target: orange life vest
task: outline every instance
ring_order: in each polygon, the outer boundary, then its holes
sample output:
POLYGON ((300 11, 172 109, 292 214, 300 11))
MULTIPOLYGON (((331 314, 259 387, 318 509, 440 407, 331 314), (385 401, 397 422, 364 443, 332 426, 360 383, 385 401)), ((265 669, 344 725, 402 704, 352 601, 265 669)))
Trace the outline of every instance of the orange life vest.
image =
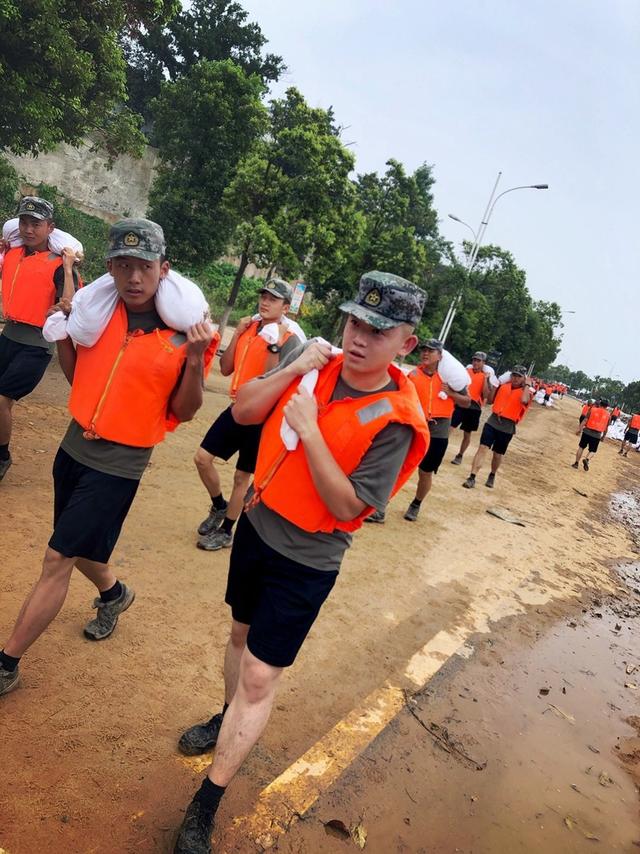
POLYGON ((469 397, 481 407, 484 405, 484 398, 483 394, 485 381, 485 375, 483 371, 478 372, 474 372, 472 368, 466 368, 470 378, 470 382, 467 389, 469 397))
POLYGON ((2 272, 2 291, 3 313, 9 319, 42 328, 45 322, 47 312, 55 302, 56 290, 53 280, 54 271, 62 265, 62 257, 47 250, 26 255, 24 247, 14 247, 5 254, 2 272))
POLYGON ((586 415, 586 414, 590 408, 589 404, 585 404, 582 406, 581 415, 586 415))
MULTIPOLYGON (((405 424, 413 429, 413 440, 391 494, 396 493, 408 479, 424 456, 429 444, 429 433, 415 388, 400 370, 391 365, 388 372, 399 388, 395 391, 380 391, 360 398, 330 399, 340 375, 343 360, 339 355, 321 370, 315 391, 319 409, 318 424, 323 437, 339 467, 347 476, 356 469, 378 433, 390 423, 405 424)), ((292 383, 282 396, 263 427, 254 479, 254 503, 260 501, 293 524, 309 532, 356 531, 373 508, 368 507, 356 518, 346 521, 338 520, 325 505, 316 488, 307 462, 302 441, 294 451, 287 451, 280 436, 284 407, 298 389, 299 379, 292 383)))
POLYGON ((593 406, 585 423, 585 428, 598 432, 602 432, 606 430, 609 423, 609 413, 607 409, 602 407, 593 406))
POLYGON ((621 414, 621 411, 619 407, 614 407, 614 408, 612 411, 612 416, 617 417, 621 414))
POLYGON ((416 387, 421 405, 428 421, 438 418, 448 418, 452 416, 455 404, 452 398, 448 397, 444 400, 438 396, 443 384, 437 371, 430 377, 422 368, 418 367, 409 374, 409 378, 416 387))
POLYGON ((525 415, 529 405, 522 403, 522 394, 525 387, 513 388, 511 383, 507 382, 499 387, 496 394, 493 405, 492 410, 494 414, 513 421, 518 424, 525 415))
MULTIPOLYGON (((234 401, 240 386, 264 373, 269 353, 267 349, 268 343, 258 334, 261 321, 254 321, 238 338, 234 354, 234 370, 230 390, 230 396, 234 401)), ((281 334, 278 344, 282 346, 294 333, 284 330, 281 334)))
POLYGON ((636 430, 640 429, 640 414, 634 414, 631 419, 629 425, 628 429, 636 430))
MULTIPOLYGON (((186 358, 186 343, 176 345, 170 341, 177 333, 172 329, 160 330, 145 334, 140 330, 128 333, 128 320, 125 305, 121 300, 105 330, 95 345, 91 347, 77 346, 77 356, 69 404, 71 415, 85 430, 85 439, 100 438, 136 447, 151 447, 162 441, 167 430, 173 431, 180 421, 169 411, 169 402, 186 358)), ((207 373, 220 339, 217 332, 205 354, 205 374, 207 373)))

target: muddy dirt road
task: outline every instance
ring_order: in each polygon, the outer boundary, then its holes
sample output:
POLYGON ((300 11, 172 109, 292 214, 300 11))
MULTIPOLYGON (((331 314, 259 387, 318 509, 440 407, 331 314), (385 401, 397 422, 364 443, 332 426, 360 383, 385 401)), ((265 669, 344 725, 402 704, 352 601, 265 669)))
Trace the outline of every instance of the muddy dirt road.
MULTIPOLYGON (((610 567, 635 559, 631 535, 608 515, 609 494, 636 483, 640 460, 620 460, 612 442, 601 448, 589 473, 569 468, 576 446, 577 404, 566 399, 557 409, 533 408, 511 446, 494 490, 460 488, 469 468, 448 465, 459 440, 455 438, 417 524, 401 520, 413 490, 407 486, 389 508, 387 524, 363 529, 347 557, 336 587, 284 684, 266 734, 224 799, 214 840, 220 851, 252 852, 266 845, 292 852, 359 850, 345 832, 359 825, 366 833, 365 849, 374 852, 632 851, 640 837, 637 791, 628 771, 637 755, 632 718, 638 708, 640 674, 625 674, 637 649, 637 619, 616 617, 615 603, 632 604, 634 595, 610 567), (526 522, 521 528, 486 513, 500 505, 526 522)), ((223 602, 228 552, 204 553, 195 548, 195 529, 208 505, 190 459, 210 420, 226 405, 223 382, 215 377, 196 423, 184 426, 155 452, 113 559, 119 574, 138 594, 111 640, 95 645, 81 636, 94 593, 82 577, 74 578, 62 615, 24 660, 23 687, 0 701, 0 848, 12 854, 111 854, 170 851, 172 834, 208 760, 185 760, 174 749, 181 729, 215 712, 223 700, 221 665, 229 617, 223 602)), ((34 579, 50 529, 52 458, 67 421, 64 380, 54 366, 34 395, 16 408, 14 464, 1 490, 0 634, 4 637, 34 579)), ((223 475, 228 490, 234 468, 226 466, 223 475)))

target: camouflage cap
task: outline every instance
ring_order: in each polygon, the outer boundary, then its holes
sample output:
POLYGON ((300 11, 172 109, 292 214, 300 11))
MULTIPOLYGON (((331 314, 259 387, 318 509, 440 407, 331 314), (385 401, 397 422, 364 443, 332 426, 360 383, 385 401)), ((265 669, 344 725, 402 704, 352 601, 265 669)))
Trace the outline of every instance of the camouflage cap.
POLYGON ((259 293, 268 293, 277 298, 282 299, 288 302, 291 302, 293 294, 291 286, 284 280, 279 278, 270 278, 260 289, 259 293))
POLYGON ((441 352, 444 348, 443 342, 438 339, 432 338, 428 339, 421 344, 419 349, 422 350, 427 349, 436 351, 441 352))
POLYGON ((519 365, 515 365, 512 369, 510 373, 513 375, 519 375, 523 377, 527 375, 527 370, 525 366, 519 365))
POLYGON ((415 326, 420 320, 427 296, 426 292, 408 280, 387 272, 373 271, 361 275, 357 297, 341 305, 340 310, 357 318, 378 329, 389 329, 405 323, 415 326))
POLYGON ((42 198, 34 196, 25 196, 20 201, 17 216, 28 215, 40 220, 49 220, 53 218, 54 208, 52 203, 42 198))
POLYGON ((132 218, 121 220, 112 225, 109 232, 109 247, 106 259, 122 256, 136 257, 145 260, 159 260, 165 253, 165 243, 164 234, 161 226, 149 220, 132 218))
POLYGON ((478 359, 484 361, 486 361, 487 357, 486 353, 482 351, 477 351, 472 355, 472 360, 474 359, 478 359))

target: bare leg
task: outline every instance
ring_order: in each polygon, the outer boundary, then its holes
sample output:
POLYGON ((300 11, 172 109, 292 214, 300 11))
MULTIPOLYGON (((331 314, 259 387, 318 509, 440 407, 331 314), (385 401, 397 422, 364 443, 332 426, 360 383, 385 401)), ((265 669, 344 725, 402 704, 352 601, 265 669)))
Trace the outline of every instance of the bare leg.
POLYGON ((117 578, 111 569, 108 564, 101 563, 82 558, 78 558, 75 564, 78 570, 90 581, 94 584, 100 593, 110 589, 116 583, 117 578))
POLYGON ((236 521, 240 515, 242 511, 244 503, 244 499, 251 481, 252 474, 236 469, 234 476, 233 488, 228 503, 226 513, 227 518, 236 521))
POLYGON ((576 454, 576 463, 579 463, 580 460, 584 449, 580 447, 578 447, 576 454))
POLYGON ((284 669, 274 667, 260 661, 246 647, 241 656, 237 689, 224 717, 218 738, 213 762, 208 771, 208 778, 217 785, 225 786, 230 782, 261 735, 269 718, 278 683, 284 669))
POLYGON ((48 547, 45 553, 41 575, 22 607, 11 635, 4 648, 7 655, 21 657, 46 629, 59 612, 65 600, 73 567, 76 558, 68 558, 48 547))
POLYGON ((9 444, 11 438, 12 428, 12 409, 14 401, 4 395, 0 395, 0 444, 9 444))
POLYGON ((475 455, 473 460, 471 469, 471 473, 475 475, 479 472, 484 462, 489 449, 484 445, 480 445, 475 455))
POLYGON ((427 496, 431 489, 432 486, 433 472, 425 472, 420 469, 418 471, 418 481, 415 499, 417 501, 422 501, 427 496))
POLYGON ((492 457, 491 468, 491 473, 495 475, 497 472, 502 462, 504 455, 499 454, 494 452, 492 457))
POLYGON ((225 703, 230 704, 236 692, 239 675, 241 658, 246 646, 246 640, 250 626, 236 621, 232 620, 231 632, 225 652, 224 667, 225 693, 225 703))
POLYGON ((463 437, 458 455, 459 457, 463 457, 464 454, 468 448, 470 444, 471 440, 471 432, 463 432, 463 437))
POLYGON ((211 498, 215 497, 221 494, 221 484, 219 474, 214 464, 215 457, 200 447, 195 454, 194 461, 200 478, 211 498))

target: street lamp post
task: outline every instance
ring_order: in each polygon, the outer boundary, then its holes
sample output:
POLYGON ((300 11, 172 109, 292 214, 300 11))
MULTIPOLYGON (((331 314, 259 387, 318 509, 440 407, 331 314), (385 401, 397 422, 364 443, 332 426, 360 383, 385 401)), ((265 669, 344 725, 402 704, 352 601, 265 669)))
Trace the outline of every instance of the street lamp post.
MULTIPOLYGON (((468 227, 474 235, 475 239, 467 263, 464 279, 468 280, 475 265, 480 247, 497 201, 506 194, 521 189, 548 189, 548 184, 521 185, 510 188, 495 196, 496 190, 502 174, 499 171, 477 232, 472 229, 468 224, 454 215, 449 214, 450 218, 468 227)), ((441 341, 445 342, 449 333, 463 294, 463 286, 461 286, 452 301, 443 322, 439 337, 441 341)))

